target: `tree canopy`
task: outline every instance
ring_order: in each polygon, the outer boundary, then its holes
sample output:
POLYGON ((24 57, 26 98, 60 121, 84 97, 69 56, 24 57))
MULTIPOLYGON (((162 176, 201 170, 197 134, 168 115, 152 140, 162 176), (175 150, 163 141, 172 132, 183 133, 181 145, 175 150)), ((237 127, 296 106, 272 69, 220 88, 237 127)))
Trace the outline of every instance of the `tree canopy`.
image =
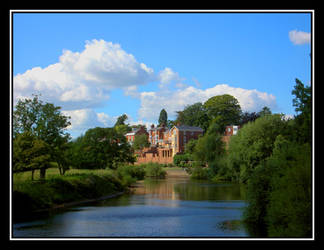
MULTIPOLYGON (((70 124, 69 119, 70 117, 63 115, 60 111, 61 108, 50 103, 43 103, 36 94, 33 99, 18 100, 13 113, 13 135, 14 141, 13 146, 14 154, 14 163, 16 164, 13 169, 18 171, 23 169, 19 165, 23 164, 31 170, 40 168, 41 178, 44 178, 46 169, 50 166, 50 162, 58 162, 63 164, 63 150, 70 137, 70 136, 65 130, 70 124), (24 161, 21 155, 25 155, 26 159, 24 161), (29 143, 29 147, 23 147, 27 144, 29 143)), ((63 166, 59 164, 59 168, 63 166)))
POLYGON ((228 94, 223 94, 225 95, 220 95, 209 98, 203 105, 206 110, 208 116, 210 120, 212 120, 218 117, 220 117, 218 121, 223 128, 224 130, 226 125, 234 125, 239 123, 241 114, 241 108, 237 99, 234 97, 228 94))
POLYGON ((168 124, 168 117, 167 113, 165 109, 162 109, 160 112, 158 123, 159 123, 159 126, 165 125, 166 127, 168 124))

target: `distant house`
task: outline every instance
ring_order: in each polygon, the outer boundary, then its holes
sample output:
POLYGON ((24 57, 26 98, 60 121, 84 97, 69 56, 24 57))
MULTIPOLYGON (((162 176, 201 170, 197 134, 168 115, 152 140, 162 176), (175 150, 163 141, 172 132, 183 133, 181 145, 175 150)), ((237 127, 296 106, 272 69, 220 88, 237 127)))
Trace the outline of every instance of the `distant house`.
POLYGON ((234 125, 228 125, 230 126, 226 126, 225 130, 225 134, 223 135, 228 136, 236 135, 238 131, 240 128, 240 126, 234 125))
POLYGON ((150 129, 149 130, 149 142, 150 142, 152 146, 162 146, 163 142, 165 139, 165 134, 169 132, 168 128, 163 125, 159 127, 155 127, 154 124, 152 124, 150 129))
POLYGON ((173 156, 178 153, 183 153, 185 149, 185 145, 192 139, 198 139, 199 135, 203 135, 204 130, 202 129, 203 128, 184 125, 180 125, 178 126, 174 126, 170 129, 169 138, 169 139, 171 143, 171 147, 173 152, 173 156))
POLYGON ((231 137, 231 136, 236 135, 238 131, 240 128, 240 126, 234 125, 230 125, 226 126, 223 138, 224 143, 225 142, 227 148, 231 137))
POLYGON ((132 145, 134 141, 136 136, 140 135, 145 134, 148 136, 148 132, 146 131, 146 127, 144 126, 139 127, 141 128, 132 128, 132 131, 129 132, 125 134, 125 135, 127 142, 131 144, 132 145))

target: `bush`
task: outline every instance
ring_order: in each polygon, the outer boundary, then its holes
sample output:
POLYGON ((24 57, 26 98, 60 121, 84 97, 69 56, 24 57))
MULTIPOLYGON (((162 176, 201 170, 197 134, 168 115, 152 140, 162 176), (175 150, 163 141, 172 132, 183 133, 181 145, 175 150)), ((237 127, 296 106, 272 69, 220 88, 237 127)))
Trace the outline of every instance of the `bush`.
POLYGON ((201 166, 195 166, 191 168, 191 174, 190 178, 200 180, 207 180, 209 177, 208 168, 205 168, 201 166))
POLYGON ((117 173, 118 177, 122 179, 123 177, 128 175, 129 176, 137 180, 141 180, 144 179, 145 175, 145 171, 143 166, 141 165, 122 165, 117 168, 117 173))
POLYGON ((283 136, 279 135, 275 140, 273 153, 271 157, 264 161, 256 167, 248 182, 247 193, 247 197, 248 205, 244 212, 244 219, 247 224, 259 230, 264 234, 260 236, 281 237, 311 237, 312 208, 311 204, 311 152, 310 145, 301 145, 285 140, 283 136))
POLYGON ((166 172, 163 168, 161 164, 155 163, 147 163, 149 164, 145 164, 145 176, 150 177, 164 178, 166 176, 166 172))
POLYGON ((279 152, 268 162, 273 165, 275 164, 281 168, 273 177, 271 181, 272 189, 269 198, 269 202, 266 219, 268 227, 268 232, 270 237, 311 237, 312 227, 312 196, 311 183, 312 179, 311 174, 311 150, 309 145, 296 145, 289 143, 283 148, 281 147, 279 152))
POLYGON ((193 159, 192 155, 188 154, 177 154, 173 157, 173 161, 174 165, 178 166, 179 167, 187 167, 188 162, 192 161, 193 159))

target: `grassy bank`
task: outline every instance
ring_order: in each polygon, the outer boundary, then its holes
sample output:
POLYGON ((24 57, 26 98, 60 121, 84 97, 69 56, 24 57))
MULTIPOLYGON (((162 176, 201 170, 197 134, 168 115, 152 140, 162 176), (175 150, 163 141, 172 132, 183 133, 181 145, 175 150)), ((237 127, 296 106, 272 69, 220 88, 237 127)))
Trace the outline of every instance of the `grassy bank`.
POLYGON ((35 212, 55 207, 61 204, 98 198, 104 196, 125 191, 127 186, 123 184, 122 179, 118 178, 114 172, 110 170, 71 170, 63 176, 60 176, 57 169, 49 169, 47 177, 44 181, 37 180, 31 181, 29 172, 14 174, 13 179, 13 192, 12 196, 13 204, 13 220, 19 220, 31 216, 35 212))
POLYGON ((46 170, 46 180, 40 180, 37 171, 34 175, 34 180, 31 180, 31 172, 15 173, 13 176, 13 192, 12 196, 13 206, 13 220, 16 221, 32 217, 39 211, 47 210, 58 207, 62 207, 62 204, 77 204, 83 201, 92 200, 127 191, 129 186, 138 180, 148 177, 165 178, 166 172, 161 165, 152 163, 153 164, 131 165, 123 165, 118 167, 117 170, 105 169, 96 170, 78 169, 71 169, 61 176, 58 169, 54 168, 46 170))

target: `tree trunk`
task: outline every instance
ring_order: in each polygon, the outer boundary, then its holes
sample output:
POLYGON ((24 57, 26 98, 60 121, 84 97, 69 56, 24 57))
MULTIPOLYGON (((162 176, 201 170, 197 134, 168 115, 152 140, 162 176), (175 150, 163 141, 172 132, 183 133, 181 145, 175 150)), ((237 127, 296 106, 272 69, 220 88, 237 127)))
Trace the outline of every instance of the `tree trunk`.
POLYGON ((46 169, 47 168, 41 168, 40 171, 40 179, 43 180, 45 179, 46 169))
POLYGON ((34 171, 36 170, 32 170, 32 173, 31 178, 33 182, 34 179, 34 171))

